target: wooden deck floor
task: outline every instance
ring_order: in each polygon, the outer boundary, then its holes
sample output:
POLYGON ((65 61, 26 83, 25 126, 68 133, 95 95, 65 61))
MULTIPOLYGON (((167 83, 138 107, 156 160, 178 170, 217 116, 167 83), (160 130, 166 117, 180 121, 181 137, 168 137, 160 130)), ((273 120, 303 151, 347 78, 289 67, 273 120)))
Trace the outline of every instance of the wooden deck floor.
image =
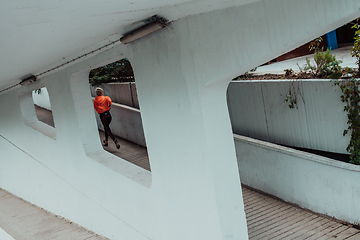
POLYGON ((360 239, 360 230, 340 223, 328 217, 308 211, 284 202, 262 194, 243 186, 243 197, 248 229, 249 239, 253 240, 264 239, 285 240, 292 239, 296 240, 309 239, 347 239, 351 240, 360 239))
MULTIPOLYGON (((250 240, 265 239, 310 239, 335 239, 339 240, 346 239, 351 240, 360 239, 360 230, 337 222, 328 217, 313 213, 284 202, 265 195, 243 186, 242 189, 249 236, 250 240)), ((0 189, 0 228, 2 228, 17 240, 42 239, 84 239, 93 240, 106 238, 97 235, 79 226, 73 224, 59 217, 47 212, 0 189)), ((119 155, 121 151, 122 157, 145 169, 150 170, 148 158, 145 150, 135 145, 131 146, 131 143, 120 143, 123 145, 119 151, 112 146, 104 149, 119 155)))
MULTIPOLYGON (((243 191, 244 201, 249 237, 250 240, 263 239, 293 239, 297 240, 308 239, 335 239, 339 240, 346 239, 351 240, 360 239, 360 231, 350 226, 346 226, 331 219, 285 203, 252 190, 243 186, 243 191)), ((46 240, 51 239, 58 240, 62 239, 93 240, 103 240, 107 239, 83 228, 64 219, 41 209, 1 189, 0 190, 0 228, 2 228, 16 240, 37 240, 41 239, 46 240)))

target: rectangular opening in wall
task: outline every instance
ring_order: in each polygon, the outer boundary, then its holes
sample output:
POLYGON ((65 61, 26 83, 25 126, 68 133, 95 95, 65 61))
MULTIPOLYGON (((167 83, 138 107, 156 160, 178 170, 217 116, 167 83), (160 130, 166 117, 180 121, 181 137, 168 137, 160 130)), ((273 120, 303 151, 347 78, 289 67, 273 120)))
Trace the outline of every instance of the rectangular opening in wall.
POLYGON ((144 134, 138 100, 136 91, 134 74, 130 63, 126 58, 92 70, 89 75, 89 80, 93 103, 98 95, 96 91, 97 87, 102 89, 102 93, 101 97, 109 97, 111 101, 111 106, 105 106, 110 109, 103 109, 98 112, 95 110, 95 114, 99 131, 99 136, 104 150, 112 154, 151 172, 148 155, 147 153, 146 142, 144 134), (105 110, 109 112, 109 116, 103 114, 105 110), (106 143, 105 138, 106 130, 108 135, 106 143), (116 139, 117 143, 113 140, 116 139))
POLYGON ((54 128, 55 128, 54 120, 53 118, 50 101, 48 92, 46 87, 43 87, 43 88, 35 90, 32 93, 36 114, 38 120, 54 128))
POLYGON ((46 88, 40 89, 23 93, 22 92, 19 96, 21 111, 23 118, 25 124, 34 129, 55 140, 56 138, 56 132, 50 105, 49 96, 47 92, 46 88))

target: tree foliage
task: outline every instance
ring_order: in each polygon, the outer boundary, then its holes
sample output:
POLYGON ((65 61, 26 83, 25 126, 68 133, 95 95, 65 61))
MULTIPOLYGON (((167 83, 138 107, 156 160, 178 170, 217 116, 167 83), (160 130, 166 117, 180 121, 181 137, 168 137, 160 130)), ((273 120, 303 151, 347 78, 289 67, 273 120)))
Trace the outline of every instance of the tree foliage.
POLYGON ((102 83, 113 82, 133 82, 134 80, 134 76, 132 67, 129 61, 125 58, 96 69, 91 70, 89 76, 89 82, 93 87, 102 83))
POLYGON ((351 136, 350 142, 346 150, 350 153, 350 162, 355 164, 360 165, 360 88, 359 90, 360 83, 358 80, 353 77, 353 78, 340 81, 336 81, 335 84, 339 86, 342 92, 341 101, 345 103, 344 110, 347 114, 348 120, 347 125, 348 123, 348 129, 344 130, 343 135, 350 134, 351 136))
POLYGON ((357 31, 355 31, 354 42, 354 46, 350 49, 351 56, 356 58, 356 63, 358 66, 358 72, 357 76, 360 77, 360 25, 357 23, 356 23, 351 27, 353 28, 357 31))

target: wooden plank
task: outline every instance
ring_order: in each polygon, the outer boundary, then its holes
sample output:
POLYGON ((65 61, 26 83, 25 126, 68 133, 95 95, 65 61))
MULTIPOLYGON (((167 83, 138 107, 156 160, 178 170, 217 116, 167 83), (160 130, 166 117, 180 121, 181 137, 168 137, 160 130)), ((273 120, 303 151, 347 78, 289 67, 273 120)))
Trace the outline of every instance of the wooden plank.
MULTIPOLYGON (((353 228, 350 228, 346 229, 347 230, 341 232, 330 238, 331 239, 347 239, 356 235, 358 235, 357 237, 360 237, 359 234, 360 231, 357 229, 353 228)), ((357 238, 359 239, 360 239, 360 238, 357 238)))
POLYGON ((293 206, 284 203, 280 201, 278 201, 272 200, 274 201, 269 201, 269 204, 260 208, 253 212, 246 209, 245 209, 247 220, 250 221, 253 219, 257 218, 269 213, 277 211, 282 208, 287 207, 289 208, 293 206))
POLYGON ((360 238, 360 233, 358 233, 348 238, 345 239, 347 240, 359 240, 360 238))
POLYGON ((285 239, 304 239, 310 236, 316 234, 315 229, 325 225, 327 224, 331 224, 328 220, 328 219, 321 217, 319 217, 320 220, 310 225, 311 226, 303 225, 307 227, 306 228, 300 229, 294 234, 291 235, 286 237, 285 239))
POLYGON ((244 208, 248 213, 248 214, 254 209, 256 209, 260 207, 261 206, 266 205, 271 203, 268 203, 264 200, 259 198, 259 199, 256 200, 258 201, 253 201, 249 204, 244 205, 245 208, 244 208))
POLYGON ((266 201, 264 202, 260 202, 259 204, 249 207, 245 208, 245 211, 247 215, 247 217, 249 217, 253 216, 253 215, 271 208, 276 207, 282 204, 278 201, 272 201, 266 202, 266 201))
POLYGON ((293 217, 287 218, 282 224, 278 225, 278 224, 274 227, 259 235, 255 238, 253 239, 264 239, 264 237, 268 238, 269 239, 273 239, 280 235, 284 233, 291 233, 292 228, 293 229, 300 224, 303 224, 304 222, 312 220, 312 219, 317 217, 317 216, 310 213, 306 213, 302 212, 295 217, 293 217))
POLYGON ((352 239, 350 240, 360 239, 360 231, 356 229, 345 226, 330 219, 288 204, 278 200, 251 190, 249 192, 245 185, 241 188, 246 192, 246 196, 244 193, 244 203, 249 235, 249 239, 253 240, 260 239, 292 239, 296 240, 307 239, 352 239))
POLYGON ((294 211, 289 212, 285 212, 287 213, 281 215, 280 217, 268 222, 264 224, 259 225, 251 229, 256 230, 252 232, 249 232, 249 237, 257 237, 253 239, 255 239, 259 238, 256 236, 260 235, 262 236, 266 232, 268 232, 274 229, 274 228, 278 228, 279 226, 283 226, 290 223, 289 222, 289 221, 294 219, 303 215, 303 212, 298 209, 294 209, 294 211))
POLYGON ((331 226, 330 227, 330 231, 329 228, 328 228, 323 231, 322 232, 323 236, 316 238, 319 239, 325 240, 333 237, 342 232, 347 230, 350 227, 340 224, 336 224, 331 226))
POLYGON ((304 221, 300 222, 297 223, 292 226, 292 228, 287 229, 279 231, 279 234, 274 236, 272 239, 292 239, 302 231, 302 230, 310 228, 311 226, 316 224, 324 219, 319 216, 315 215, 308 218, 304 219, 304 221))
POLYGON ((295 211, 295 208, 292 207, 287 205, 281 205, 280 207, 274 210, 273 209, 269 209, 272 211, 266 212, 259 212, 259 216, 248 221, 248 226, 251 227, 254 225, 262 224, 273 220, 273 219, 277 219, 288 212, 293 211, 295 211))

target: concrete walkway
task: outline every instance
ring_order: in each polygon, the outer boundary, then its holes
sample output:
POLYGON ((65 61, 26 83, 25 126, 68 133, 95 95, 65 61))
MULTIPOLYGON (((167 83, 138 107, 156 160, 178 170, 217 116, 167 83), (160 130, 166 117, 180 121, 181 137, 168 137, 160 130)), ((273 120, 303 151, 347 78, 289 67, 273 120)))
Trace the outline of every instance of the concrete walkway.
MULTIPOLYGON (((263 239, 335 239, 341 240, 346 239, 351 240, 360 239, 360 230, 344 224, 340 223, 329 217, 314 213, 308 211, 263 194, 243 186, 243 196, 249 236, 250 240, 263 239)), ((46 211, 27 202, 1 189, 0 190, 0 240, 8 240, 5 236, 9 238, 11 236, 16 240, 33 240, 63 239, 70 240, 75 239, 98 240, 107 239, 69 221, 46 211)), ((150 167, 146 149, 121 139, 121 147, 118 151, 112 143, 104 149, 137 165, 145 169, 150 171, 150 167)), ((53 124, 51 112, 40 108, 36 108, 39 120, 49 124, 53 124)))

